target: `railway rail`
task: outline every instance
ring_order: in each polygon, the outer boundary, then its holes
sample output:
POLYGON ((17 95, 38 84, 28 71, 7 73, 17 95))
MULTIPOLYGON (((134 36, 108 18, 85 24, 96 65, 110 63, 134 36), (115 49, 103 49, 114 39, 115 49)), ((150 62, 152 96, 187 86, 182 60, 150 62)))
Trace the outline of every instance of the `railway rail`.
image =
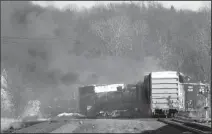
MULTIPOLYGON (((13 133, 32 132, 49 132, 53 131, 62 126, 64 126, 63 128, 67 129, 65 124, 69 124, 71 121, 76 127, 77 122, 81 122, 79 121, 86 122, 92 124, 93 120, 95 122, 103 122, 107 124, 110 124, 110 122, 120 122, 117 124, 124 122, 132 122, 136 123, 137 122, 141 122, 141 124, 150 124, 146 126, 148 126, 153 129, 151 132, 160 132, 156 130, 158 129, 162 129, 166 126, 160 126, 160 123, 167 124, 168 129, 173 131, 175 130, 180 132, 188 132, 194 134, 211 134, 212 130, 212 128, 209 126, 202 124, 190 121, 177 118, 133 118, 129 119, 125 118, 107 119, 93 119, 85 118, 73 119, 69 119, 66 117, 60 119, 56 118, 48 121, 38 122, 26 122, 24 123, 24 127, 19 130, 14 130, 6 131, 6 133, 13 133)), ((142 126, 137 125, 139 126, 135 127, 139 129, 139 131, 143 129, 142 126)), ((78 124, 81 129, 82 124, 78 124)), ((98 129, 94 131, 98 132, 98 129)), ((91 129, 90 127, 87 129, 91 129)), ((80 132, 83 130, 79 130, 80 132)))
POLYGON ((198 123, 193 122, 189 122, 185 120, 178 119, 172 118, 169 119, 165 118, 158 118, 158 121, 162 122, 175 127, 186 130, 192 133, 199 134, 212 134, 212 128, 209 126, 198 123))

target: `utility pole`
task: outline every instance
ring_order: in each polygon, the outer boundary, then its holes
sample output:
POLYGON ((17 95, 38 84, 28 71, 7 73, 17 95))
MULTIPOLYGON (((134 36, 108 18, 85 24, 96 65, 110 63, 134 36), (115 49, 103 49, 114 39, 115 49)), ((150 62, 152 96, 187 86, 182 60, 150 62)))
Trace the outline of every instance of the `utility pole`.
POLYGON ((205 107, 206 113, 206 118, 205 116, 207 122, 209 118, 208 109, 209 109, 208 102, 209 100, 208 99, 210 91, 211 91, 210 88, 209 84, 206 86, 207 90, 206 88, 206 93, 205 97, 206 97, 205 99, 206 103, 205 107))
POLYGON ((205 105, 206 113, 206 120, 210 119, 209 118, 208 113, 208 107, 209 109, 208 104, 208 97, 206 97, 206 107, 205 105))
POLYGON ((203 89, 202 85, 200 85, 200 93, 205 99, 205 107, 204 105, 205 113, 205 118, 207 122, 209 118, 208 110, 209 108, 208 104, 208 100, 210 89, 209 84, 205 84, 203 89))

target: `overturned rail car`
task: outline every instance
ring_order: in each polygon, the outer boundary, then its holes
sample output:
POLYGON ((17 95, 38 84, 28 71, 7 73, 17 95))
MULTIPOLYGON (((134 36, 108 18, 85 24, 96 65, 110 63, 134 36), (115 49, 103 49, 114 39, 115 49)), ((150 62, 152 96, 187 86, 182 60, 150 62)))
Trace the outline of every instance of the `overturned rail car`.
POLYGON ((105 87, 101 89, 94 85, 81 87, 79 89, 79 110, 80 112, 88 117, 95 117, 98 112, 102 110, 105 111, 121 110, 132 109, 139 109, 140 113, 139 117, 149 117, 150 113, 150 109, 149 104, 150 101, 146 100, 147 96, 144 92, 142 83, 136 83, 138 84, 133 84, 125 86, 122 85, 122 87, 120 90, 120 85, 116 85, 106 86, 105 84, 105 87), (110 88, 113 87, 112 89, 105 89, 104 88, 110 88), (104 91, 103 93, 103 89, 104 89, 104 91), (148 108, 149 110, 146 109, 148 108))

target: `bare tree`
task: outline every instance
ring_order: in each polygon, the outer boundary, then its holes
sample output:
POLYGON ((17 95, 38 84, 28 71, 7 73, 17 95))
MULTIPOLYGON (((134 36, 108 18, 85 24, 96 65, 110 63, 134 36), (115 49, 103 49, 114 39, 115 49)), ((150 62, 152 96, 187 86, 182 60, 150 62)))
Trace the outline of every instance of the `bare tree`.
POLYGON ((140 59, 145 57, 146 54, 145 49, 145 44, 148 40, 149 30, 149 26, 146 20, 138 20, 136 21, 135 21, 132 27, 134 32, 133 45, 132 49, 135 56, 140 57, 140 59))
POLYGON ((132 43, 131 45, 132 38, 132 34, 130 22, 127 16, 115 16, 117 17, 113 17, 107 20, 105 20, 93 21, 91 25, 92 30, 96 33, 97 37, 98 35, 104 43, 104 48, 107 49, 107 52, 113 55, 117 55, 115 56, 121 55, 125 52, 123 51, 131 50, 132 48, 132 43))
POLYGON ((208 44, 212 41, 209 40, 211 40, 209 36, 204 29, 200 29, 196 36, 196 41, 197 43, 195 47, 195 50, 197 54, 195 57, 195 62, 193 63, 197 66, 198 66, 200 73, 201 76, 198 77, 201 78, 205 81, 209 82, 211 78, 210 79, 211 75, 210 76, 211 67, 210 69, 211 63, 211 54, 210 56, 211 46, 208 44))
POLYGON ((180 72, 181 71, 181 67, 184 61, 184 50, 181 48, 175 48, 173 47, 169 44, 167 44, 167 41, 162 41, 162 36, 158 34, 158 38, 159 38, 158 42, 161 47, 160 46, 161 50, 160 48, 161 58, 160 56, 161 60, 161 63, 164 68, 167 69, 175 70, 180 72), (178 51, 179 53, 176 52, 178 51))
POLYGON ((2 112, 1 116, 6 116, 4 115, 8 116, 8 112, 9 114, 13 109, 14 103, 13 105, 12 99, 12 95, 10 91, 9 93, 8 78, 7 73, 5 69, 3 69, 1 73, 1 114, 2 112))

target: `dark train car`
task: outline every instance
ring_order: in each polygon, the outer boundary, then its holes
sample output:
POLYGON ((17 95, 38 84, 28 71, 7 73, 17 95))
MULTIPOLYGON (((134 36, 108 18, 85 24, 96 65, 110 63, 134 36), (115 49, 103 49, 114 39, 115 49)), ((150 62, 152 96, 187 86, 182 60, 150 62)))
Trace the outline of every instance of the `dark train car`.
POLYGON ((137 93, 136 84, 127 84, 124 88, 122 92, 121 91, 122 95, 122 102, 131 103, 133 104, 134 103, 137 101, 137 96, 138 94, 137 93))
POLYGON ((120 110, 124 109, 128 109, 132 107, 136 107, 136 90, 131 88, 132 87, 128 88, 126 87, 120 90, 107 92, 96 93, 97 99, 96 103, 97 111, 102 111, 100 110, 107 111, 120 110))
POLYGON ((151 104, 151 95, 150 91, 148 87, 148 76, 144 77, 146 78, 145 81, 141 82, 141 81, 136 84, 136 101, 138 109, 138 110, 140 113, 140 117, 147 118, 151 117, 152 113, 151 104))
POLYGON ((99 112, 102 110, 112 110, 118 108, 125 107, 122 105, 122 100, 126 100, 123 98, 126 98, 127 95, 121 91, 117 91, 118 89, 115 90, 116 84, 113 84, 109 85, 97 85, 99 86, 94 85, 81 87, 79 89, 79 109, 80 113, 86 115, 87 117, 94 118, 98 112, 99 112), (103 91, 100 90, 105 90, 103 91))
POLYGON ((87 115, 89 110, 94 106, 95 102, 95 92, 94 90, 95 86, 91 85, 89 86, 79 87, 79 88, 78 92, 79 90, 78 104, 79 112, 84 115, 87 115))
POLYGON ((151 117, 151 111, 150 102, 148 95, 149 93, 144 90, 143 86, 143 82, 139 82, 135 84, 127 84, 122 90, 110 92, 99 93, 96 95, 101 96, 101 99, 98 100, 99 105, 96 105, 97 108, 98 106, 98 110, 96 111, 108 111, 110 112, 114 110, 124 110, 128 111, 127 116, 130 118, 137 117, 144 118, 146 117, 147 118, 151 117))
POLYGON ((194 83, 183 83, 184 88, 185 92, 185 110, 188 111, 195 111, 206 106, 207 105, 206 103, 210 88, 209 90, 209 88, 208 84, 194 83))
MULTIPOLYGON (((151 115, 151 111, 150 102, 151 104, 149 90, 145 90, 143 86, 143 82, 139 82, 136 84, 129 84, 125 86, 118 90, 118 88, 117 87, 117 91, 108 91, 110 90, 103 92, 95 92, 96 88, 98 88, 98 86, 90 86, 80 87, 79 90, 79 109, 80 113, 85 115, 88 117, 95 118, 96 114, 101 111, 106 111, 110 112, 114 110, 129 110, 134 111, 132 110, 138 109, 139 113, 140 114, 136 116, 139 117, 150 117, 151 115)), ((113 85, 108 85, 108 88, 113 87, 113 85)))

